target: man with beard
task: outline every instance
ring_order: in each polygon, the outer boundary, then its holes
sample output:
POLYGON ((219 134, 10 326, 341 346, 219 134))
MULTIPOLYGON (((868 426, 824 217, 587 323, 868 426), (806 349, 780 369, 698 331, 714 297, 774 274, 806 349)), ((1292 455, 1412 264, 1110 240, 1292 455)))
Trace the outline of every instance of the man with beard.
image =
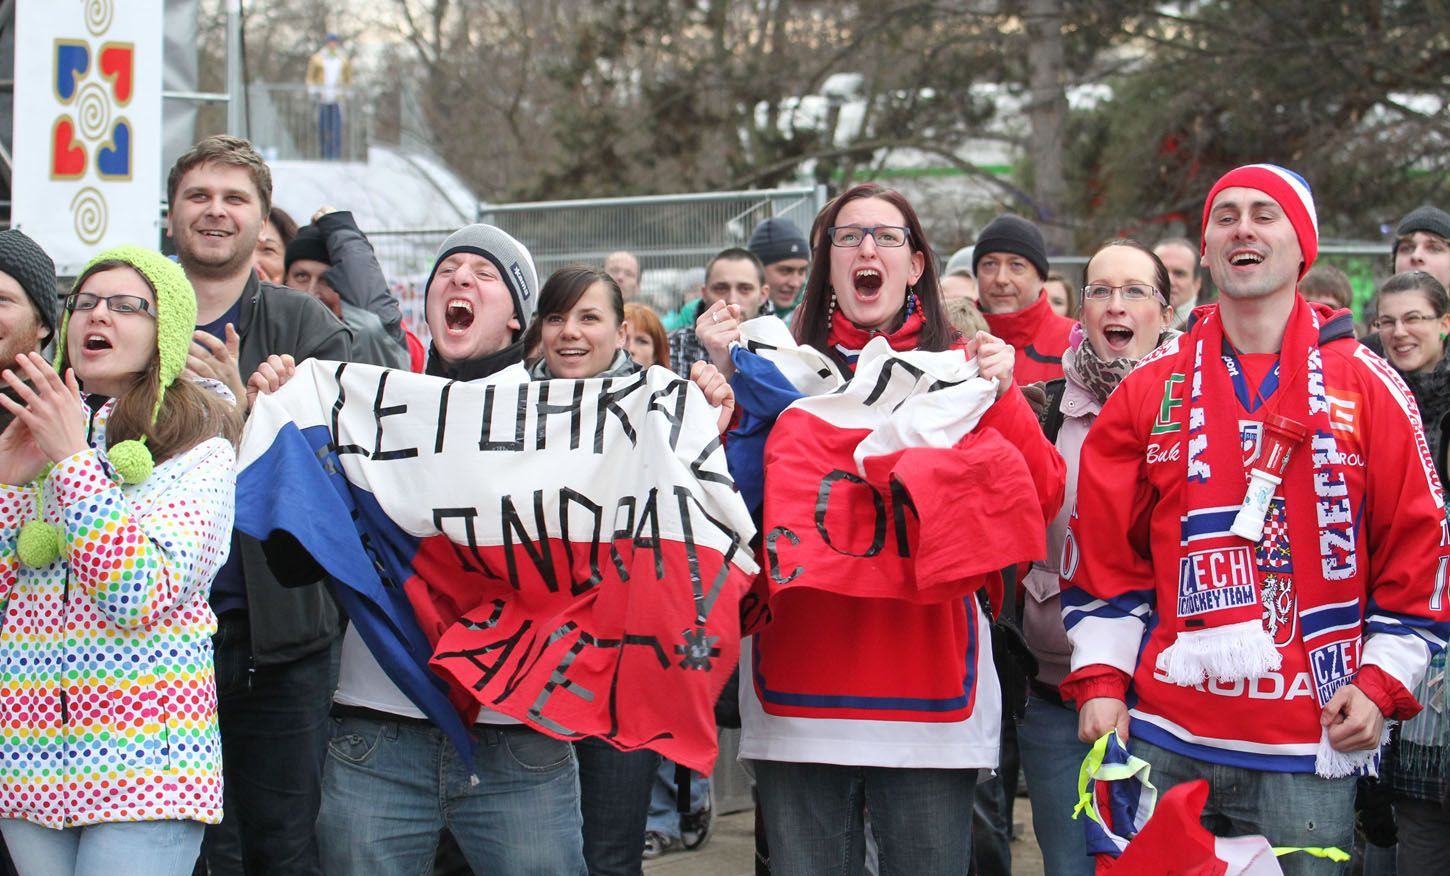
POLYGON ((50 339, 55 327, 59 301, 54 263, 36 242, 19 230, 12 229, 0 232, 0 367, 12 368, 19 354, 40 350, 50 339))
MULTIPOLYGON (((209 828, 203 850, 212 874, 320 874, 314 828, 320 797, 322 758, 328 736, 327 707, 332 688, 330 651, 340 629, 339 614, 320 581, 296 588, 282 587, 269 568, 260 542, 235 534, 230 557, 213 583, 210 602, 219 622, 214 644, 225 789, 223 824, 209 828)), ((247 393, 241 375, 265 374, 308 358, 349 361, 350 333, 320 302, 302 293, 259 280, 252 266, 257 238, 270 207, 272 177, 264 161, 247 140, 221 135, 203 139, 179 158, 169 174, 167 232, 197 296, 198 324, 187 366, 191 374, 224 382, 245 410, 247 393)))

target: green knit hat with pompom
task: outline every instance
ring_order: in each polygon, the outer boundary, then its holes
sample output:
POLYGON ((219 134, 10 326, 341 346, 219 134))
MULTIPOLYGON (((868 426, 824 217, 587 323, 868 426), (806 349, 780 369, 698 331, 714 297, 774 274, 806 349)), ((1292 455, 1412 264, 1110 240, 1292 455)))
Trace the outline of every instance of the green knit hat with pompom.
MULTIPOLYGON (((166 392, 185 367, 196 325, 197 305, 195 293, 184 272, 177 263, 156 251, 132 245, 122 245, 105 250, 94 257, 80 273, 83 278, 95 265, 109 261, 118 261, 132 267, 146 279, 154 291, 156 302, 155 315, 160 385, 151 421, 154 425, 166 392)), ((124 483, 133 484, 147 480, 153 467, 153 459, 142 440, 122 441, 111 447, 106 455, 124 483)), ((67 364, 67 332, 70 313, 67 309, 62 317, 55 361, 56 370, 63 374, 67 364)))

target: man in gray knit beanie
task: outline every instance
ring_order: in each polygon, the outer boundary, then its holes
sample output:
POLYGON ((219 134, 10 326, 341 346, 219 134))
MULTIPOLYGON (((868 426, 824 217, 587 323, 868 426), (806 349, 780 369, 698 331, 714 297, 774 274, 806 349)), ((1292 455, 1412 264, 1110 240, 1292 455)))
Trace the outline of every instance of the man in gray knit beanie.
MULTIPOLYGON (((331 757, 323 779, 322 807, 316 823, 323 873, 431 873, 443 829, 447 828, 473 872, 585 875, 577 764, 570 745, 484 708, 473 730, 479 739, 472 764, 463 764, 446 737, 389 678, 352 624, 345 634, 332 713, 341 720, 339 739, 372 740, 367 757, 331 757)), ((523 334, 535 314, 538 283, 533 259, 524 245, 497 227, 479 224, 462 228, 443 241, 425 287, 425 313, 432 340, 426 373, 467 381, 484 378, 523 360, 523 334)))
POLYGON ((466 226, 450 235, 440 247, 425 288, 425 315, 432 338, 426 373, 471 380, 480 363, 517 352, 522 359, 522 338, 535 311, 538 281, 532 256, 523 244, 496 226, 478 224, 466 226))
POLYGON ((1450 214, 1434 206, 1426 205, 1413 210, 1402 219, 1397 227, 1393 255, 1395 274, 1416 269, 1432 275, 1444 285, 1450 286, 1450 214))

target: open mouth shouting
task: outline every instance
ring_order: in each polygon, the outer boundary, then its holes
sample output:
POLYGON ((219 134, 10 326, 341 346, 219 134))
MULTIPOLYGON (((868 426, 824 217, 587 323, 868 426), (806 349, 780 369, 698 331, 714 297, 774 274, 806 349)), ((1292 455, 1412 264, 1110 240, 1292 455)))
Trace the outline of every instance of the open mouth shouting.
POLYGON ((99 334, 92 333, 85 336, 82 343, 82 348, 85 353, 98 353, 108 351, 113 348, 112 342, 107 338, 99 334))
POLYGON ((472 325, 475 317, 473 303, 465 298, 449 298, 445 305, 444 318, 447 331, 452 334, 464 334, 472 325))
POLYGON ((878 295, 883 284, 883 278, 879 269, 867 267, 854 270, 852 277, 855 290, 858 296, 864 299, 873 299, 878 295))
POLYGON ((1133 344, 1136 334, 1135 329, 1125 324, 1119 323, 1106 323, 1103 329, 1103 334, 1107 349, 1099 352, 1105 357, 1114 358, 1128 357, 1133 349, 1133 344))

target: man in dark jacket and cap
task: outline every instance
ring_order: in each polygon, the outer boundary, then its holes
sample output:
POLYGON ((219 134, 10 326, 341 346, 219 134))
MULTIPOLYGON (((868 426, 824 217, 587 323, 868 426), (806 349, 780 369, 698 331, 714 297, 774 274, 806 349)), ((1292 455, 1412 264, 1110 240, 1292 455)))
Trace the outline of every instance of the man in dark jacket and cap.
POLYGON ((370 242, 358 228, 350 212, 323 206, 314 216, 312 224, 303 227, 287 246, 284 259, 284 282, 288 287, 307 293, 321 302, 352 330, 352 361, 394 368, 407 367, 408 348, 398 301, 389 288, 370 242))
POLYGON ((764 283, 770 290, 766 304, 761 313, 771 313, 789 324, 793 313, 800 300, 809 269, 810 246, 801 230, 787 217, 771 217, 759 223, 753 231, 747 247, 763 264, 765 272, 764 283))

